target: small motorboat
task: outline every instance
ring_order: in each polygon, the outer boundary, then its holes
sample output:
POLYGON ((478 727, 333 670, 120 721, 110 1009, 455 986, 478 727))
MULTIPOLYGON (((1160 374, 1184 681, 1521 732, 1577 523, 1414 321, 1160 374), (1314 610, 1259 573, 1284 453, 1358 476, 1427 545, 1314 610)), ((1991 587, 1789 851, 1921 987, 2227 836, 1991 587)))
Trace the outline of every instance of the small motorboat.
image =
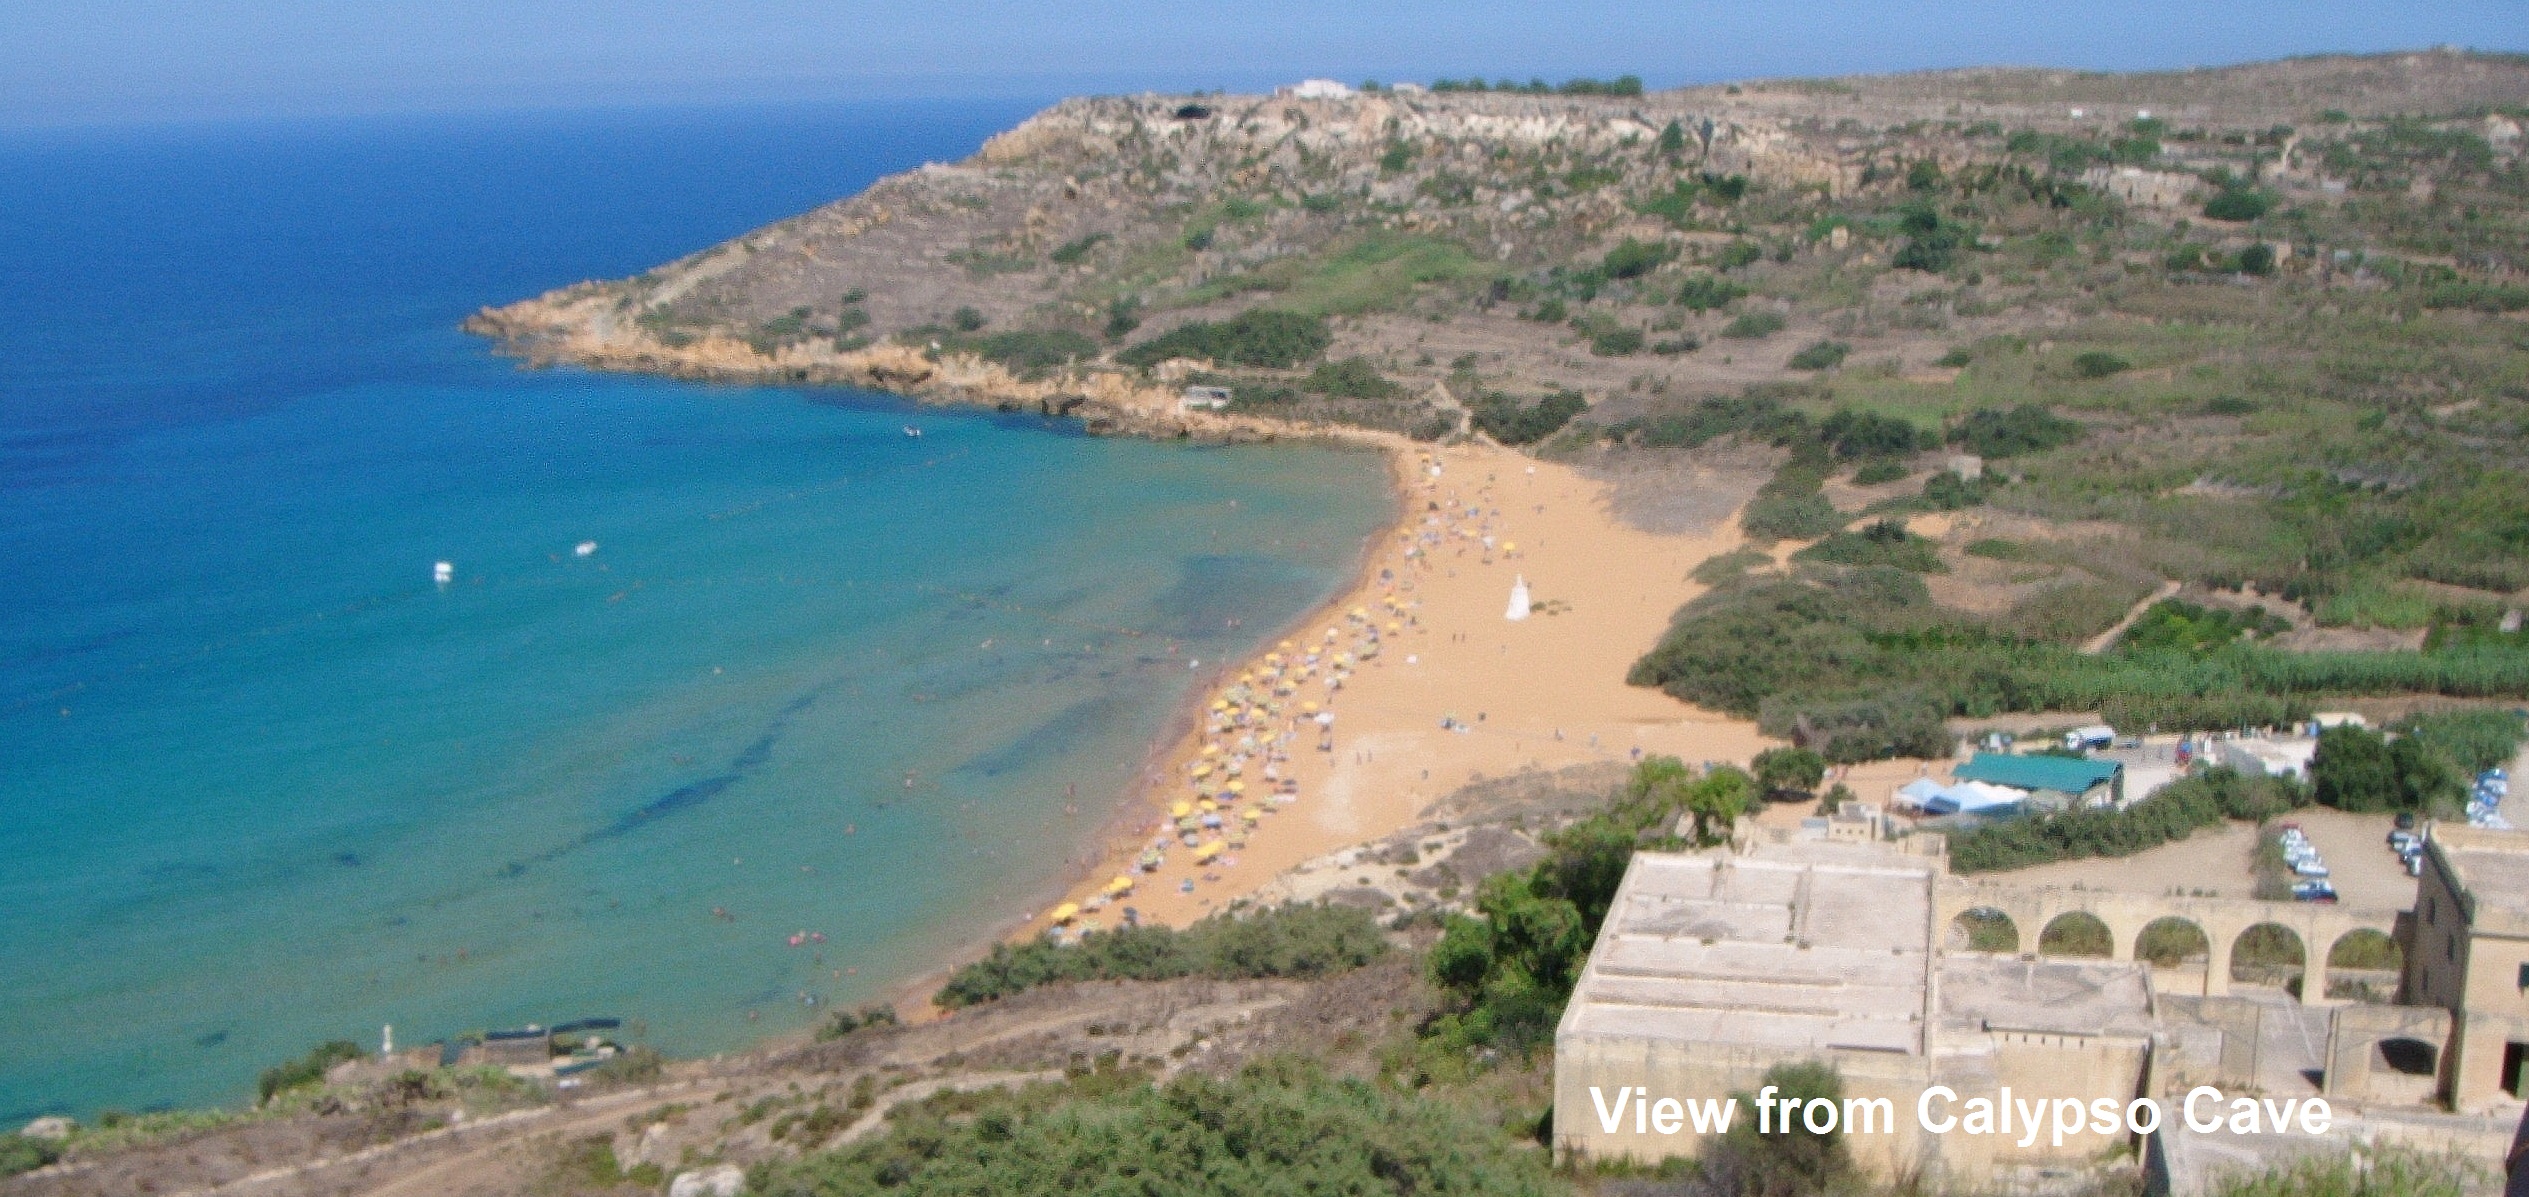
POLYGON ((905 437, 913 439, 918 439, 923 436, 923 432, 919 427, 911 425, 905 425, 902 430, 905 437))
POLYGON ((586 540, 575 545, 574 552, 576 556, 584 558, 592 555, 597 551, 598 545, 595 540, 586 540))

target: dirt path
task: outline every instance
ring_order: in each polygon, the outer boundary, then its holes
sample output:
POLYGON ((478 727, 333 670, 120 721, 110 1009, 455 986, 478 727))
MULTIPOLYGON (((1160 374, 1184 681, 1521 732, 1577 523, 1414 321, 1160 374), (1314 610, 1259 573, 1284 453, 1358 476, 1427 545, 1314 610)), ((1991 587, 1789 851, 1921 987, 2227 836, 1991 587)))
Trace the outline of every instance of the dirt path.
POLYGON ((2165 582, 2150 595, 2140 600, 2115 624, 2105 631, 2085 642, 2081 651, 2086 654, 2095 655, 2105 651, 2152 606, 2177 594, 2183 584, 2173 580, 2165 582))

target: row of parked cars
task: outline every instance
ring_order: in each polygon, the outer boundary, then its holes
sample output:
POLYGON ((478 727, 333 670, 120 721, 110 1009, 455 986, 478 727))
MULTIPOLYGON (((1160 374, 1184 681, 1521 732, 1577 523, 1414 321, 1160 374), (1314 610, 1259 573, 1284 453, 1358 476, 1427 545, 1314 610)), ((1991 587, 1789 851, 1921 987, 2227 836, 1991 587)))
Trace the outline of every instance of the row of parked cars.
POLYGON ((2285 862, 2297 878, 2292 887, 2293 897, 2298 901, 2333 903, 2339 899, 2329 878, 2330 872, 2316 846, 2312 844, 2297 823, 2285 822, 2279 826, 2279 838, 2285 862))
POLYGON ((2500 768, 2491 768, 2479 775, 2473 788, 2468 807, 2469 823, 2474 826, 2498 830, 2511 830, 2511 825, 2499 812, 2507 792, 2507 772, 2500 768))

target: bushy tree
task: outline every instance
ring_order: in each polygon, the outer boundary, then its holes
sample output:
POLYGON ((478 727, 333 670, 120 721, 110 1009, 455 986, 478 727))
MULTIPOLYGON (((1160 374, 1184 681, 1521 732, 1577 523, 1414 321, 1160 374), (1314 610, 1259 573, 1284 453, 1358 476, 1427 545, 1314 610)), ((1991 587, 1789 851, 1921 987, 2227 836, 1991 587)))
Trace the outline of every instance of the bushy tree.
POLYGON ((1757 754, 1752 763, 1758 787, 1769 796, 1784 793, 1806 793, 1814 791, 1824 778, 1826 762, 1818 753, 1803 747, 1769 748, 1757 754))
POLYGON ((1181 325, 1117 355, 1117 360, 1129 365, 1147 367, 1176 357, 1206 359, 1221 364, 1286 369, 1321 355, 1333 340, 1322 317, 1255 308, 1221 322, 1196 321, 1181 325))
MULTIPOLYGON (((1700 1171, 1716 1191, 1742 1197, 1816 1197, 1852 1188, 1858 1179, 1841 1126, 1823 1133, 1811 1131, 1795 1114, 1789 1127, 1782 1126, 1779 1106, 1768 1121, 1777 1124, 1761 1133, 1754 1115, 1736 1119, 1700 1162, 1700 1171)), ((1764 1083, 1775 1088, 1774 1099, 1805 1103, 1820 1099, 1840 1108, 1843 1092, 1840 1075, 1826 1062, 1812 1061, 1778 1063, 1766 1071, 1764 1083)), ((1753 1108, 1756 1095, 1743 1093, 1733 1096, 1743 1108, 1753 1108)))

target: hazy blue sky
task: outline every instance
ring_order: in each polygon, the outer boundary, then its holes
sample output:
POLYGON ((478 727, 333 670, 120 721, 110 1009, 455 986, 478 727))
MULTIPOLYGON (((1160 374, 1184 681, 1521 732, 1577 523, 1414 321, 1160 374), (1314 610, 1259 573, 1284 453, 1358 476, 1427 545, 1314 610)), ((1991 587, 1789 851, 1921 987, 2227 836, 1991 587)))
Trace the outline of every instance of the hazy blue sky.
POLYGON ((973 0, 880 4, 819 0, 0 0, 0 124, 31 125, 218 117, 988 93, 1045 97, 1071 91, 1253 86, 1310 75, 1397 80, 1479 72, 1492 76, 1638 73, 1655 86, 1762 75, 1839 73, 1995 63, 2110 68, 2181 67, 2317 52, 2412 48, 2451 43, 2487 49, 2529 49, 2529 0, 2427 0, 2388 4, 2221 0, 1862 3, 1855 0, 1611 0, 1595 3, 1376 3, 1369 0, 973 0))

